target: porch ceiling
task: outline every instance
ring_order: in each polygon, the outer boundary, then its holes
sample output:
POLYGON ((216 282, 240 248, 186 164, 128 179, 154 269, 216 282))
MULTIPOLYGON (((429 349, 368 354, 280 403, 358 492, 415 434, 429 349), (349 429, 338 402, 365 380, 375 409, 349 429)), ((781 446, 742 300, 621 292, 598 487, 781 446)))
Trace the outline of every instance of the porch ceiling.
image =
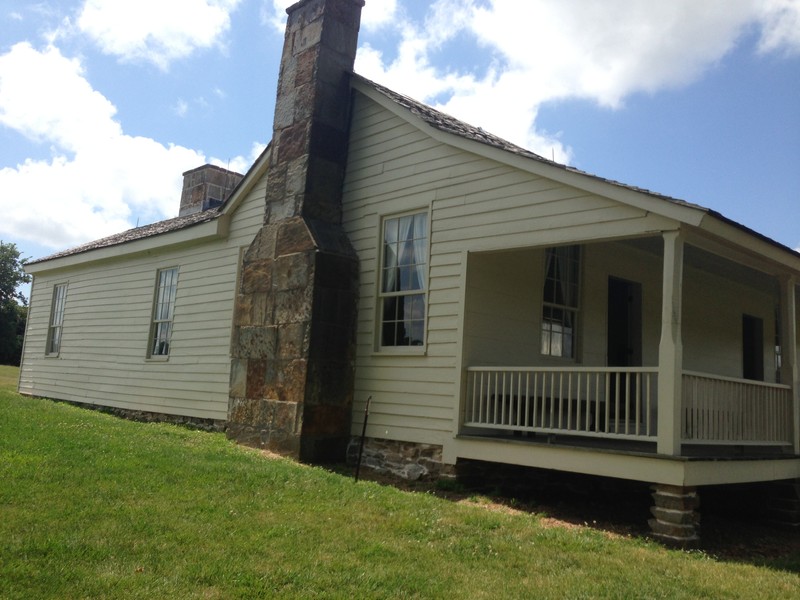
MULTIPOLYGON (((769 289, 776 288, 777 284, 775 279, 766 273, 762 272, 719 255, 707 251, 687 243, 685 249, 684 257, 686 266, 744 283, 759 289, 769 289)), ((660 237, 650 237, 625 240, 619 243, 660 257, 662 253, 663 243, 660 237)))

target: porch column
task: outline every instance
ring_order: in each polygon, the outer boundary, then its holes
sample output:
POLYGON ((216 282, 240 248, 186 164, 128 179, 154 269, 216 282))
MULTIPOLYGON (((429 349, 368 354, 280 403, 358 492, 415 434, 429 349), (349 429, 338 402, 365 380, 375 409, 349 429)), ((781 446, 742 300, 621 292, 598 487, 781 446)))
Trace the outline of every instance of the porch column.
POLYGON ((795 454, 800 454, 800 376, 798 372, 796 306, 796 279, 792 276, 781 278, 781 339, 782 364, 781 366, 782 382, 792 386, 793 424, 793 442, 795 454))
POLYGON ((659 350, 658 393, 658 419, 657 452, 661 454, 677 456, 681 450, 682 371, 682 361, 681 316, 684 244, 684 238, 680 231, 663 232, 664 250, 663 259, 662 312, 662 326, 659 350))

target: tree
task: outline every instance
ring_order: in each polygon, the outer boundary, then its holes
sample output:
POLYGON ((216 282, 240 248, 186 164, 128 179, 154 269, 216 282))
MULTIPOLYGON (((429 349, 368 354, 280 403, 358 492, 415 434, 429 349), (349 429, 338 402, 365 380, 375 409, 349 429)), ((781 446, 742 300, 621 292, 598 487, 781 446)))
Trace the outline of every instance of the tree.
POLYGON ((16 289, 22 284, 30 282, 30 276, 24 272, 23 267, 27 259, 20 259, 20 253, 15 243, 5 243, 0 240, 0 304, 18 300, 22 305, 26 305, 26 297, 16 289))
POLYGON ((0 364, 10 364, 19 365, 21 356, 22 344, 27 316, 26 297, 18 290, 19 286, 30 281, 30 276, 24 272, 23 267, 26 259, 21 259, 19 251, 14 243, 5 243, 0 240, 0 364))

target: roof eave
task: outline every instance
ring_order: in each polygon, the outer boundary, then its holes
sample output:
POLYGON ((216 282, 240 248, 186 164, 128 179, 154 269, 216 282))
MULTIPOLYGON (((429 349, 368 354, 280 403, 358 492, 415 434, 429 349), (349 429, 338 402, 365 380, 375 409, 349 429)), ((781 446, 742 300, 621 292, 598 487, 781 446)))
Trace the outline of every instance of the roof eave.
POLYGON ((149 253, 162 252, 169 248, 196 243, 216 238, 222 237, 222 222, 218 217, 210 220, 202 222, 179 229, 99 248, 90 249, 83 252, 38 261, 34 263, 27 263, 24 267, 26 272, 33 275, 101 262, 115 259, 122 256, 129 257, 149 253))

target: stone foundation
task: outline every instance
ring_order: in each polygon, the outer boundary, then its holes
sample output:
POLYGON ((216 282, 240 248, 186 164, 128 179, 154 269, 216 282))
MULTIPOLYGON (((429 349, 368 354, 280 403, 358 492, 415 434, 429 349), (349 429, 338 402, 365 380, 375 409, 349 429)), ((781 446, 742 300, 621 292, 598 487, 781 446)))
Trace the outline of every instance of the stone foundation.
POLYGON ((191 429, 212 432, 226 432, 227 422, 223 420, 211 419, 128 409, 64 400, 53 400, 56 402, 60 402, 81 408, 112 415, 116 417, 138 422, 151 423, 165 423, 182 426, 191 429))
POLYGON ((700 499, 696 488, 658 484, 651 486, 654 503, 651 512, 654 518, 649 520, 649 524, 654 537, 667 545, 683 548, 691 548, 699 545, 699 531, 700 516, 697 510, 700 504, 700 499))
MULTIPOLYGON (((447 465, 442 462, 442 447, 438 445, 416 443, 382 439, 365 438, 361 464, 362 468, 368 468, 381 473, 388 473, 409 480, 449 478, 454 476, 454 465, 447 465)), ((357 465, 361 438, 353 435, 347 450, 347 462, 351 465, 357 465)))

